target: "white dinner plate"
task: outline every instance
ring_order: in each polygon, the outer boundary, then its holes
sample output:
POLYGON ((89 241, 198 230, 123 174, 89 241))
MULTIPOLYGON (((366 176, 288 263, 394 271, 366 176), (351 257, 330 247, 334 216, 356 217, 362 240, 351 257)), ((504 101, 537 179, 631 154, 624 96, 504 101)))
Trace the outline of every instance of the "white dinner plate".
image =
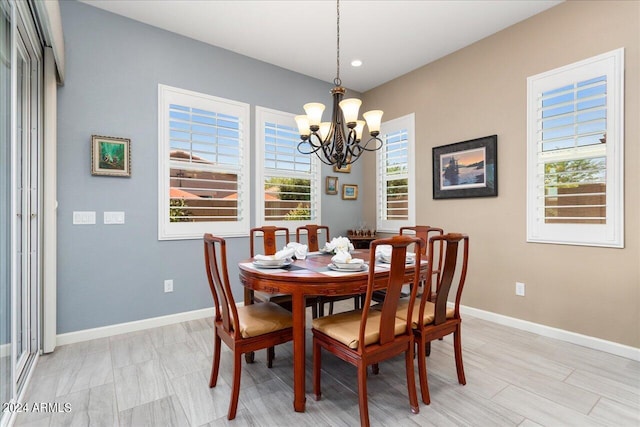
POLYGON ((357 272, 361 271, 366 270, 367 266, 366 264, 358 264, 357 267, 353 268, 349 267, 350 268, 342 268, 332 263, 330 263, 329 265, 328 263, 328 268, 335 271, 346 272, 357 272))
MULTIPOLYGON (((391 260, 390 258, 382 257, 379 258, 379 259, 382 263, 389 264, 390 264, 391 260)), ((414 264, 415 262, 415 258, 411 257, 413 258, 406 258, 405 263, 408 264, 414 264)))
POLYGON ((290 265, 294 262, 290 259, 283 259, 285 260, 280 260, 280 262, 278 263, 273 263, 272 259, 266 262, 258 260, 253 260, 253 265, 259 268, 270 269, 275 269, 285 267, 290 265))

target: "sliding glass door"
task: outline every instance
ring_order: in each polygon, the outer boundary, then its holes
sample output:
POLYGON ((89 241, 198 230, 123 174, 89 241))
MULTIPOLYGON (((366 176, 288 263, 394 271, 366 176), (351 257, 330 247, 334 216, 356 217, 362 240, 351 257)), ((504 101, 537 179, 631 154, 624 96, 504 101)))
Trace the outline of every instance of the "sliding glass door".
POLYGON ((9 3, 4 0, 0 0, 0 162, 0 405, 9 402, 12 396, 12 367, 11 356, 12 352, 11 333, 12 306, 11 301, 11 205, 11 178, 12 172, 10 143, 11 139, 11 107, 12 103, 11 88, 11 52, 12 40, 11 9, 9 3))
POLYGON ((35 30, 28 3, 0 0, 1 21, 0 36, 0 145, 0 196, 2 200, 0 211, 0 299, 0 395, 2 402, 16 401, 19 397, 39 349, 39 309, 41 274, 40 246, 41 240, 41 175, 42 83, 42 51, 40 40, 35 30))

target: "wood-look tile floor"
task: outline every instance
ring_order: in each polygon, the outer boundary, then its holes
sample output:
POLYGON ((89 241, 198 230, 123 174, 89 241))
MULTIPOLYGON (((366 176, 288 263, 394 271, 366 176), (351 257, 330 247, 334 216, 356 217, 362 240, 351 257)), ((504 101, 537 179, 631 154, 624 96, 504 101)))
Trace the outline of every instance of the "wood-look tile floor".
MULTIPOLYGON (((359 426, 356 369, 328 354, 323 355, 322 400, 315 402, 312 392, 311 334, 307 333, 307 400, 305 413, 293 412, 292 369, 292 343, 277 346, 273 369, 266 368, 266 351, 256 353, 256 363, 243 367, 237 418, 231 422, 226 419, 232 373, 232 357, 228 349, 223 347, 220 376, 217 387, 208 389, 212 352, 212 319, 203 319, 138 332, 59 347, 53 354, 41 356, 26 395, 26 402, 70 403, 71 412, 19 414, 15 423, 21 426, 319 426, 359 426)), ((466 316, 463 320, 463 353, 467 386, 457 384, 451 337, 434 343, 427 363, 432 405, 420 404, 420 414, 412 414, 409 409, 403 358, 399 357, 380 365, 380 374, 368 377, 370 419, 373 426, 392 426, 640 426, 640 363, 627 359, 466 316)))

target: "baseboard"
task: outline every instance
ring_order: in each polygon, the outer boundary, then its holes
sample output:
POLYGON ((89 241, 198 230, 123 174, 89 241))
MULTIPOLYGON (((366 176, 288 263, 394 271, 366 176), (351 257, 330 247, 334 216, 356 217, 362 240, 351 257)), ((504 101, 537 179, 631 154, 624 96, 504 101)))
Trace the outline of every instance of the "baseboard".
POLYGON ((8 357, 11 356, 11 352, 10 354, 11 349, 11 345, 8 343, 6 344, 4 344, 0 345, 0 358, 8 357))
MULTIPOLYGON (((462 305, 460 307, 461 313, 485 320, 548 337, 606 352, 640 362, 640 349, 633 347, 544 325, 462 305)), ((214 309, 210 308, 147 319, 57 335, 56 345, 64 345, 136 331, 214 316, 214 309)), ((1 351, 6 346, 0 346, 1 351)))
POLYGON ((57 346, 75 343, 127 333, 193 320, 209 317, 213 317, 214 313, 213 307, 209 308, 151 318, 130 322, 83 330, 67 333, 57 335, 56 342, 57 346))
MULTIPOLYGON (((640 348, 633 347, 613 342, 552 327, 486 311, 461 305, 460 312, 478 318, 507 326, 526 331, 531 332, 547 337, 557 339, 589 348, 609 353, 636 361, 640 361, 640 348)), ((450 302, 449 305, 454 306, 450 302)))

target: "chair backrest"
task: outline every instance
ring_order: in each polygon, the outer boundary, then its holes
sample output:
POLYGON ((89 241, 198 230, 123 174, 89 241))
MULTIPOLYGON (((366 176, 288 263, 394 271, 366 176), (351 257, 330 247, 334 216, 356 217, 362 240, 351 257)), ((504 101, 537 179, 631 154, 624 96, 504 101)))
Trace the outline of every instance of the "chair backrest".
MULTIPOLYGON (((457 289, 455 301, 455 318, 459 318, 459 306, 463 288, 465 283, 467 271, 469 246, 469 239, 467 235, 456 233, 450 233, 440 236, 433 236, 429 238, 428 251, 428 257, 433 255, 434 247, 444 241, 444 263, 441 274, 440 280, 437 284, 436 288, 435 307, 435 317, 434 324, 437 325, 446 321, 446 314, 449 292, 456 281, 457 283, 457 289), (462 259, 458 265, 459 247, 462 241, 462 259)), ((427 275, 427 289, 431 289, 433 277, 432 271, 433 267, 432 263, 429 263, 427 275)), ((420 317, 423 317, 425 304, 428 298, 425 293, 421 299, 420 308, 420 317)))
POLYGON ((296 229, 296 242, 301 243, 301 231, 306 230, 307 234, 307 242, 309 252, 319 251, 318 232, 324 230, 326 231, 326 242, 330 242, 330 236, 329 227, 321 225, 307 224, 308 225, 301 226, 296 229))
MULTIPOLYGON (((442 228, 418 225, 412 227, 408 226, 400 228, 400 235, 404 235, 410 231, 425 242, 425 244, 422 250, 422 255, 427 255, 427 244, 429 241, 429 237, 436 235, 441 236, 445 234, 442 228)), ((443 241, 439 241, 438 245, 434 246, 433 258, 434 256, 433 263, 434 264, 433 273, 437 275, 437 283, 440 282, 440 273, 442 269, 443 255, 443 241)), ((429 258, 429 259, 431 263, 431 258, 429 258)))
POLYGON ((204 235, 204 253, 206 272, 211 292, 214 300, 215 308, 215 322, 221 322, 224 326, 224 330, 230 334, 239 330, 237 310, 231 289, 227 270, 226 243, 224 239, 208 233, 204 235))
POLYGON ((283 236, 285 240, 285 245, 289 243, 289 230, 285 227, 266 226, 262 227, 254 228, 250 230, 250 256, 253 257, 256 255, 254 248, 256 237, 262 236, 263 240, 264 255, 272 255, 276 253, 278 249, 276 233, 284 233, 283 236))
MULTIPOLYGON (((395 327, 396 321, 395 317, 403 285, 407 284, 405 276, 407 267, 406 258, 407 249, 409 245, 415 244, 417 248, 421 249, 424 243, 420 238, 407 236, 395 236, 385 239, 378 239, 371 242, 370 251, 369 270, 367 290, 363 307, 359 335, 359 351, 364 351, 366 325, 372 299, 375 284, 376 290, 385 289, 386 295, 382 304, 378 345, 384 345, 393 342, 396 337, 395 327), (383 287, 380 283, 375 283, 376 248, 381 245, 391 245, 392 251, 389 276, 383 287)), ((420 249, 416 254, 415 264, 411 266, 414 270, 410 300, 408 310, 408 319, 411 319, 412 312, 420 278, 420 264, 422 252, 420 249)), ((411 327, 411 321, 407 320, 405 334, 412 334, 411 327)))

